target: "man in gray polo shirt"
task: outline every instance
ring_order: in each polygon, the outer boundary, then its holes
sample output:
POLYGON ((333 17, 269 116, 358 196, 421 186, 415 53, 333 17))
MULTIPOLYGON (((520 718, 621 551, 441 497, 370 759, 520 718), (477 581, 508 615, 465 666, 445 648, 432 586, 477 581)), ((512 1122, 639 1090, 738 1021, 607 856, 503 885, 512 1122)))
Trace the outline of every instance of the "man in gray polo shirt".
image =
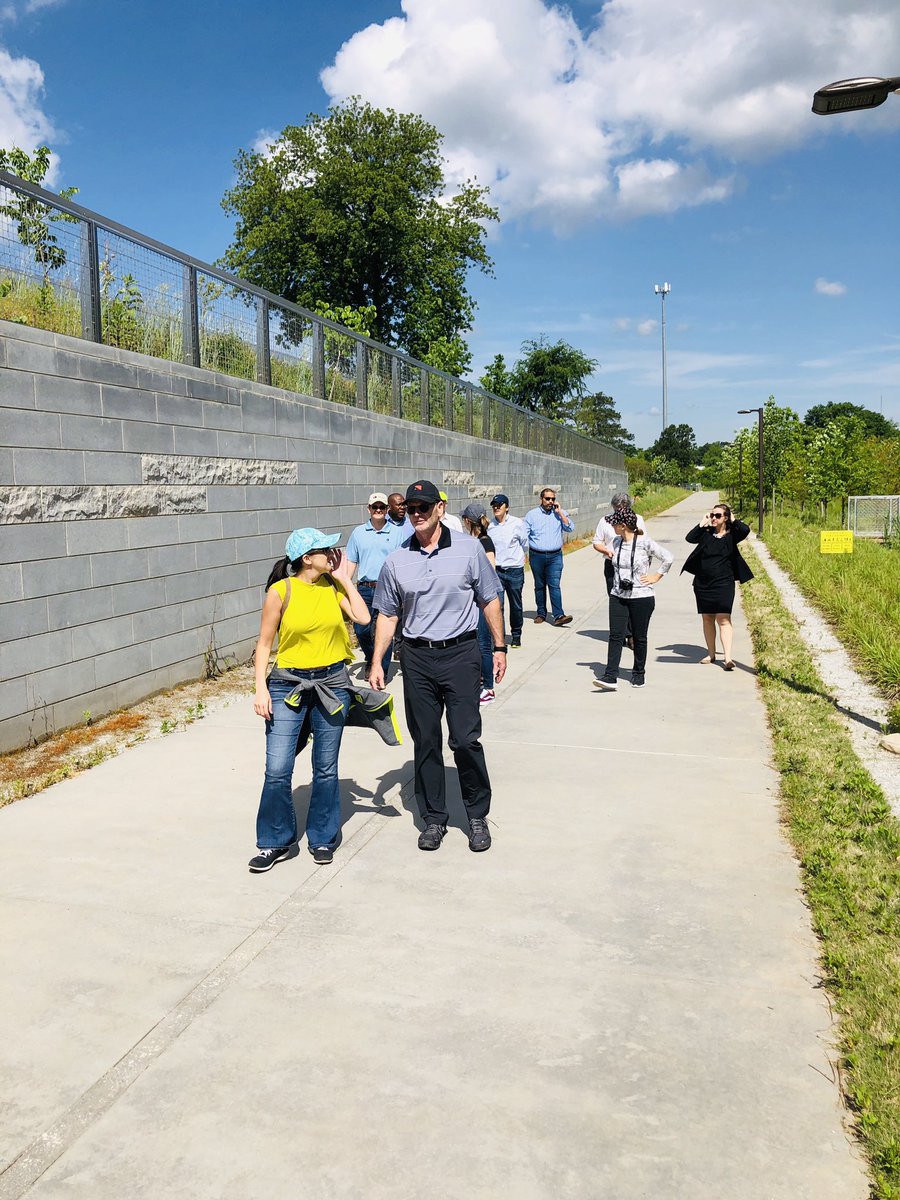
POLYGON ((478 611, 481 607, 493 638, 495 680, 500 681, 505 673, 506 651, 500 602, 500 583, 477 539, 452 532, 440 523, 445 509, 436 486, 422 479, 407 489, 407 513, 415 531, 413 537, 388 556, 380 574, 373 604, 378 613, 370 686, 381 691, 384 686, 382 659, 402 615, 401 665, 403 672, 406 721, 414 743, 415 792, 425 828, 418 840, 420 850, 438 850, 448 823, 441 720, 445 707, 450 739, 470 827, 469 846, 472 851, 486 851, 492 843, 487 821, 491 797, 491 787, 480 739, 482 725, 480 708, 481 654, 477 639, 478 611))

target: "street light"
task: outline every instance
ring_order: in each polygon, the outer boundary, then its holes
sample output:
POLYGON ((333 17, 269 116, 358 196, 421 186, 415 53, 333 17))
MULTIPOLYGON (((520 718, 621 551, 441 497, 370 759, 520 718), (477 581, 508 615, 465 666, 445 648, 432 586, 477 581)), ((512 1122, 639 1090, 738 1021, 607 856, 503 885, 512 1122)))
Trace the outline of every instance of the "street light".
POLYGON ((758 433, 759 437, 758 446, 758 535, 762 537, 764 530, 764 454, 763 435, 764 413, 763 407, 737 410, 739 414, 758 413, 758 433))
POLYGON ((817 114, 824 115, 877 107, 884 103, 891 92, 900 93, 900 77, 885 78, 875 77, 863 77, 837 81, 823 87, 816 91, 813 98, 812 111, 817 114))
POLYGON ((667 381, 666 341, 665 306, 665 296, 671 292, 671 285, 666 282, 661 285, 655 285, 654 290, 656 294, 660 296, 661 304, 662 362, 662 381, 663 413, 662 427, 664 431, 668 426, 667 381))

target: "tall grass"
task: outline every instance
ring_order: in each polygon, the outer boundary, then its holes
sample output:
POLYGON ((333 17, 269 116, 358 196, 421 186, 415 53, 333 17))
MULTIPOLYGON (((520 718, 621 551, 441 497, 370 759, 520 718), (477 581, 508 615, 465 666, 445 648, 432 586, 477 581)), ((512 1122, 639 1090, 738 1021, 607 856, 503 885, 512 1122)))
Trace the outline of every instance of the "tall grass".
POLYGON ((766 528, 764 540, 777 562, 787 571, 800 589, 827 617, 864 672, 895 705, 900 701, 900 551, 873 540, 856 538, 852 555, 821 554, 819 548, 819 529, 806 526, 797 517, 779 516, 773 526, 766 528))

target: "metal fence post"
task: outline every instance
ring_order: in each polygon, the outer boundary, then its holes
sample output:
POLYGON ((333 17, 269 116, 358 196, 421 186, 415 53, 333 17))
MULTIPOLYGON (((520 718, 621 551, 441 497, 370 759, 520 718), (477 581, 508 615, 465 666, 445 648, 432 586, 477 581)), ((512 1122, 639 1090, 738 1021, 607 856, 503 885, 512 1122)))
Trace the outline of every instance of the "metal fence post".
POLYGON ((453 387, 450 379, 444 379, 444 430, 453 430, 453 387))
POLYGON ((429 423, 429 381, 427 368, 420 368, 420 422, 427 426, 429 423))
POLYGON ((401 393, 400 360, 394 355, 391 355, 391 384, 392 406, 393 415, 398 418, 402 416, 401 393))
POLYGON ((355 402, 357 408, 368 409, 367 384, 367 346, 360 341, 357 345, 356 368, 356 397, 355 402))
POLYGON ((466 384, 465 389, 465 400, 466 404, 465 423, 465 431, 467 435, 472 435, 473 417, 473 389, 471 384, 466 384))
POLYGON ((325 380, 324 327, 320 321, 313 320, 312 325, 312 387, 313 397, 325 399, 325 380))
POLYGON ((184 263, 183 270, 182 308, 183 358, 185 363, 199 367, 200 363, 199 328, 197 285, 197 271, 192 265, 184 263))
POLYGON ((80 281, 81 301, 82 337, 97 342, 102 342, 102 323, 101 319, 98 245, 96 224, 92 221, 83 221, 81 224, 82 244, 81 275, 80 281))
POLYGON ((268 385, 272 383, 271 368, 269 326, 269 303, 264 297, 257 297, 257 378, 258 382, 268 385))

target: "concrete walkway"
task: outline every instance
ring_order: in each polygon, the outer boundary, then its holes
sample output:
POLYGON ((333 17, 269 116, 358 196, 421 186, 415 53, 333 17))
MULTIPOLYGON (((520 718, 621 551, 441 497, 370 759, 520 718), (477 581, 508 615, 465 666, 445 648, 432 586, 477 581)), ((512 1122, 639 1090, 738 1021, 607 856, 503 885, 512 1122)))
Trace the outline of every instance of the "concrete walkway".
MULTIPOLYGON (((334 866, 315 869, 306 850, 262 877, 248 874, 263 755, 262 727, 248 700, 1 811, 3 926, 0 1197, 189 1200, 499 1200, 862 1200, 868 1191, 860 1157, 846 1135, 829 1063, 830 1022, 794 861, 779 826, 775 777, 743 619, 736 613, 736 672, 701 665, 700 627, 687 577, 678 577, 686 531, 711 498, 698 494, 649 524, 676 555, 676 567, 658 587, 646 689, 603 695, 590 687, 605 662, 606 601, 600 557, 588 548, 566 558, 562 590, 576 622, 566 630, 528 623, 496 705, 485 712, 485 743, 494 786, 493 849, 482 856, 468 852, 460 812, 439 853, 418 853, 408 787, 410 747, 391 750, 363 731, 348 731, 340 763, 348 820, 334 866)), ((296 772, 298 804, 308 799, 308 756, 296 772)))

